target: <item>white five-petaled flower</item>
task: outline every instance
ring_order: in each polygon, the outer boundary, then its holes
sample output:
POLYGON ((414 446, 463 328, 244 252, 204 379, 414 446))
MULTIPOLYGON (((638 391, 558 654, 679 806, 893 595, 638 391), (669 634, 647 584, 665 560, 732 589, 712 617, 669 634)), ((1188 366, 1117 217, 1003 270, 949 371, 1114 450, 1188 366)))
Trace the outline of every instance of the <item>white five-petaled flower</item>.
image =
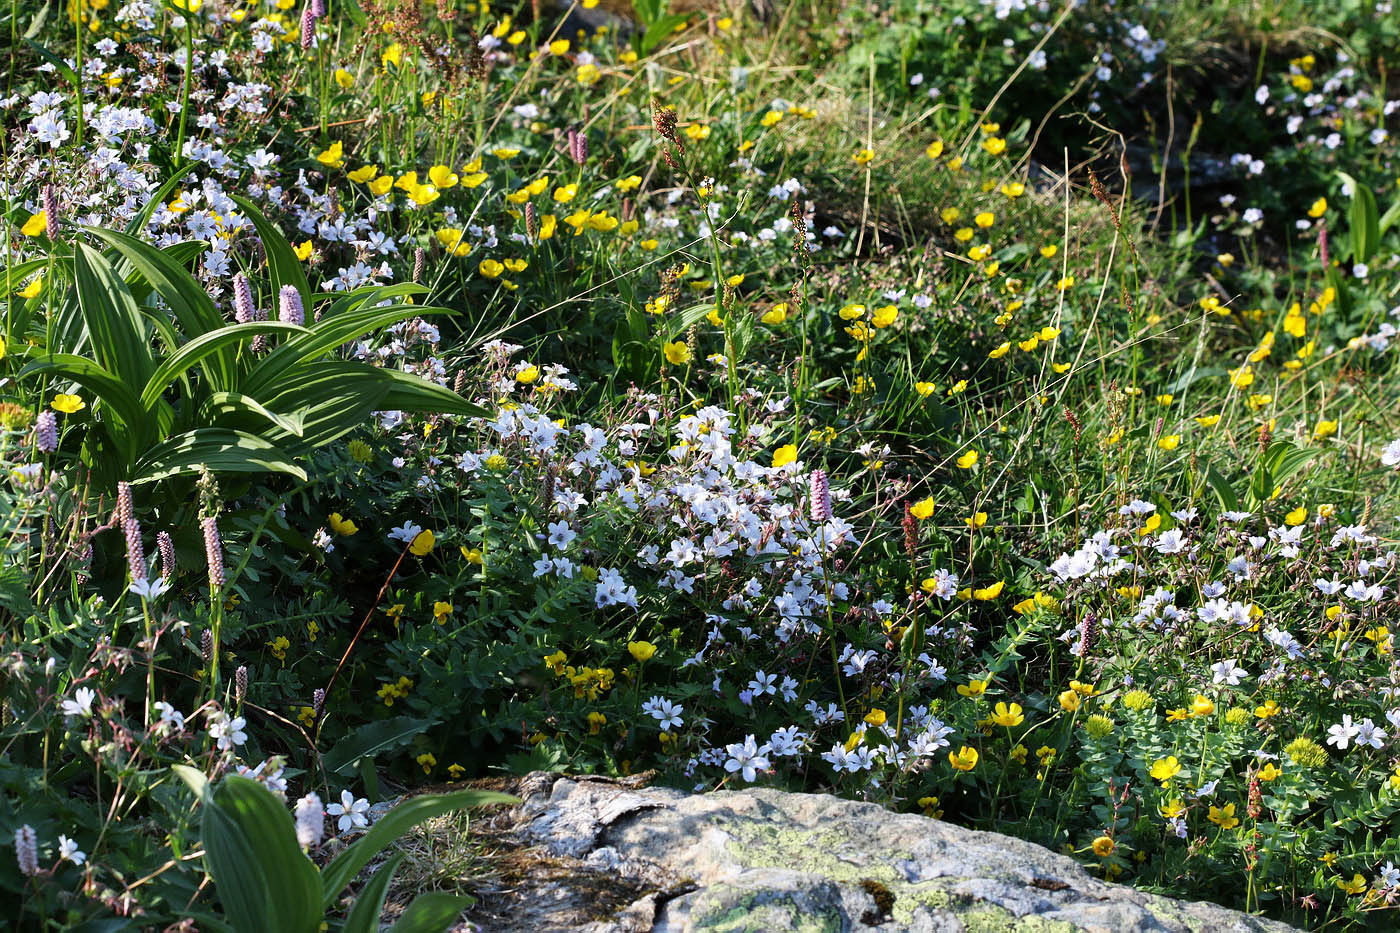
POLYGON ((85 853, 80 850, 76 842, 65 835, 59 835, 59 852, 60 858, 66 859, 72 862, 76 865, 81 865, 85 862, 87 857, 85 853))
POLYGON ((222 751, 227 751, 246 742, 247 734, 243 730, 247 723, 244 717, 236 717, 231 719, 225 714, 219 713, 212 720, 209 727, 209 735, 216 740, 217 747, 222 751))
POLYGON ((1346 750, 1353 739, 1357 737, 1360 731, 1360 726, 1352 722, 1352 718, 1349 714, 1345 714, 1341 723, 1335 724, 1328 728, 1327 744, 1333 745, 1340 750, 1346 750))
POLYGON ((75 691, 73 699, 66 699, 62 701, 62 713, 67 716, 90 716, 92 712, 92 705, 96 697, 96 691, 86 687, 80 687, 75 691))
POLYGON ((1225 659, 1212 665, 1213 684, 1225 684, 1229 686, 1238 686, 1242 679, 1248 676, 1248 672, 1244 669, 1233 659, 1225 659))
POLYGON ((368 825, 368 817, 369 803, 366 798, 357 798, 348 790, 342 790, 340 802, 333 803, 325 810, 331 817, 338 817, 337 826, 339 832, 343 833, 354 827, 364 827, 368 825))
POLYGON ((172 585, 166 578, 157 577, 132 581, 129 587, 130 592, 147 601, 153 601, 168 591, 172 585))
POLYGON ((754 736, 750 733, 743 743, 735 743, 727 746, 726 751, 729 757, 725 764, 726 771, 741 773, 744 780, 750 782, 756 780, 757 772, 769 770, 771 764, 766 756, 770 748, 766 743, 761 747, 757 745, 754 736))

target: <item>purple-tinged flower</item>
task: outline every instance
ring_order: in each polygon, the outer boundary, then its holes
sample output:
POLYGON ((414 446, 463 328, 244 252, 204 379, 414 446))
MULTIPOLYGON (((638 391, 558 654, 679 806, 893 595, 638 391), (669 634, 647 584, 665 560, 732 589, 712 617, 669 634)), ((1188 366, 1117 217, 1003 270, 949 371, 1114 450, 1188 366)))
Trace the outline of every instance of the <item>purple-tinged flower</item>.
POLYGON ((824 470, 818 469, 812 471, 809 478, 810 512, 813 521, 819 523, 829 520, 832 515, 831 497, 828 478, 824 470))
POLYGON ((284 323, 288 323, 300 326, 305 323, 305 313, 300 291, 293 285, 283 285, 279 292, 279 320, 284 323))
POLYGON ((51 453, 57 450, 58 444, 58 427, 56 415, 52 410, 46 409, 38 414, 35 425, 35 439, 37 448, 44 453, 51 453))
POLYGON ((213 516, 202 519, 201 523, 205 546, 209 577, 210 587, 222 587, 225 582, 225 577, 221 541, 216 520, 213 516))

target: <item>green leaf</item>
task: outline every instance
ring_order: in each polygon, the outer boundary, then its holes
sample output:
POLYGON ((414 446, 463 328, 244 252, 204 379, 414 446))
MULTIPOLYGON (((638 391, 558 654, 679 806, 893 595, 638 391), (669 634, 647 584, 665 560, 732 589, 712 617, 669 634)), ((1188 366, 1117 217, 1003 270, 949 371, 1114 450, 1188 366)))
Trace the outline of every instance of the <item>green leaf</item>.
MULTIPOLYGON (((225 321, 206 292, 171 251, 173 246, 164 250, 157 249, 135 237, 116 231, 98 228, 84 228, 87 232, 108 242, 166 302, 187 338, 196 338, 225 326, 225 321)), ((231 355, 219 374, 224 379, 231 378, 233 361, 231 355)), ((227 383, 222 381, 218 387, 223 388, 227 383)))
POLYGON ((149 408, 179 376, 206 357, 248 341, 260 334, 277 334, 294 335, 304 333, 305 329, 295 325, 273 321, 258 321, 223 326, 218 329, 204 333, 182 345, 179 350, 167 357, 149 378, 143 389, 141 399, 143 406, 149 408))
POLYGON ((389 933, 441 933, 454 923, 465 909, 473 903, 473 899, 443 892, 430 892, 417 896, 391 928, 389 933))
POLYGON ((1239 506, 1238 498, 1232 486, 1220 473, 1213 464, 1207 464, 1205 475, 1207 482, 1214 492, 1224 511, 1239 511, 1239 506))
POLYGON ((270 410, 256 400, 242 394, 230 392, 214 392, 205 404, 203 413, 210 424, 218 426, 238 428, 241 423, 250 420, 266 420, 291 436, 300 437, 304 435, 304 417, 299 411, 286 416, 270 410))
POLYGON ((233 194, 232 199, 248 216, 255 226, 267 257, 269 274, 275 294, 279 293, 282 286, 292 285, 301 293, 306 314, 309 319, 313 311, 312 294, 300 261, 296 256, 291 245, 283 235, 278 227, 270 222, 249 199, 233 194))
POLYGON ((187 174, 196 166, 196 162, 190 162, 182 167, 174 169, 138 213, 132 217, 126 228, 126 234, 135 235, 144 230, 154 212, 179 185, 187 174))
POLYGON ((487 791, 466 790, 443 794, 429 794, 412 798, 393 808, 367 831, 362 837, 335 856, 322 870, 322 904, 328 908, 361 869, 381 851, 419 823, 449 812, 483 805, 519 802, 511 796, 487 791))
POLYGON ((294 821, 281 802, 256 781, 234 775, 225 777, 211 795, 205 794, 200 836, 205 848, 205 861, 224 911, 234 929, 242 933, 263 933, 274 930, 290 933, 317 933, 324 913, 317 899, 319 885, 316 868, 297 844, 294 821))
POLYGON ((245 432, 218 428, 198 428, 171 438, 151 448, 134 467, 130 482, 137 484, 152 482, 176 475, 197 473, 204 465, 214 472, 245 473, 280 472, 289 474, 304 482, 308 479, 305 472, 285 451, 262 438, 245 432))
POLYGON ((150 346, 141 314, 129 290, 105 257, 84 243, 78 243, 74 258, 74 277, 79 306, 91 343, 94 354, 103 368, 129 384, 133 382, 144 383, 154 367, 150 346))
POLYGON ((468 401, 451 389, 414 374, 392 369, 381 369, 390 382, 389 390, 381 404, 388 410, 396 410, 410 412, 429 412, 451 414, 467 417, 488 417, 490 413, 485 409, 468 401))
POLYGON ((25 45, 37 54, 46 62, 54 67, 58 75, 64 79, 70 86, 77 88, 79 83, 76 72, 61 58, 41 45, 26 36, 23 40, 25 45))
POLYGON ((353 311, 334 317, 325 317, 306 328, 307 333, 289 339, 258 363, 241 382, 240 387, 246 393, 265 399, 270 390, 281 391, 282 381, 296 365, 325 356, 334 348, 387 326, 412 317, 449 313, 447 309, 418 307, 407 304, 353 311))
POLYGON ((323 766, 328 773, 349 774, 362 759, 371 758, 382 752, 402 746, 434 725, 435 720, 398 716, 390 719, 377 721, 360 727, 339 742, 324 756, 323 766))
POLYGON ((1361 263, 1368 262, 1378 249, 1380 236, 1378 211, 1375 198, 1371 190, 1346 173, 1338 171, 1337 175, 1351 188, 1351 201, 1349 220, 1353 251, 1353 261, 1361 263))
POLYGON ((402 853, 395 853, 374 874, 369 882, 361 889, 343 927, 343 933, 378 933, 380 916, 389 885, 395 872, 406 856, 402 853))
POLYGON ((310 450, 332 442, 364 424, 373 411, 382 409, 391 384, 381 370, 356 363, 328 360, 301 366, 292 370, 281 391, 274 395, 264 397, 263 404, 273 411, 297 411, 302 421, 302 433, 298 438, 276 429, 267 432, 267 437, 291 450, 310 450))

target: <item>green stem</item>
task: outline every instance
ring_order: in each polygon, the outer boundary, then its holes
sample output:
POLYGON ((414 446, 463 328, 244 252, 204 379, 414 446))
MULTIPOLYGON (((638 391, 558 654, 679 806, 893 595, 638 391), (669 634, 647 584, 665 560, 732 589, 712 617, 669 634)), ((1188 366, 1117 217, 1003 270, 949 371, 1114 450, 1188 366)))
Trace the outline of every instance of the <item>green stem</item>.
POLYGON ((184 16, 186 39, 186 57, 182 87, 180 116, 175 151, 173 155, 173 163, 176 168, 181 167, 184 161, 183 150, 194 62, 192 13, 186 11, 184 16))

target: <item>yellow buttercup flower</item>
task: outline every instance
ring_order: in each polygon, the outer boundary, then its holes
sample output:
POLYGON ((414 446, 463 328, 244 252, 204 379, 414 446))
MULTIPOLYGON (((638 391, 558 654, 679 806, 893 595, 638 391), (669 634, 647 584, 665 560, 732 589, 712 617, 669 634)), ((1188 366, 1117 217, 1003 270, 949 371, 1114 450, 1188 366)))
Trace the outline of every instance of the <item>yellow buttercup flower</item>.
POLYGON ((964 746, 957 752, 949 752, 949 762, 956 771, 970 771, 975 767, 979 759, 979 753, 974 749, 968 746, 964 746))
POLYGON ((772 464, 773 468, 780 468, 796 461, 797 457, 797 449, 795 445, 790 444, 779 447, 774 453, 772 459, 772 464))
POLYGON ((970 469, 978 462, 979 454, 977 450, 973 449, 969 449, 957 459, 956 464, 960 469, 970 469))
POLYGON ((666 343, 662 348, 666 359, 670 364, 679 366, 688 363, 693 358, 687 343, 680 341, 666 343))
POLYGON ((923 499, 909 507, 912 515, 919 520, 924 520, 928 518, 933 514, 935 506, 933 498, 929 497, 923 499))
POLYGON ((350 536, 356 534, 359 530, 353 520, 344 519, 339 512, 331 513, 328 517, 328 523, 331 529, 335 534, 343 536, 350 536))
POLYGON ((657 650, 656 646, 649 642, 645 641, 632 641, 627 643, 627 648, 632 657, 639 662, 644 662, 650 659, 655 654, 657 650))
POLYGON ((426 555, 433 549, 436 539, 434 533, 430 530, 423 530, 413 539, 409 549, 412 554, 421 557, 426 555))
POLYGON ((45 210, 40 210, 29 217, 21 227, 21 232, 24 236, 31 237, 36 237, 42 234, 46 231, 47 223, 47 216, 45 210))
POLYGON ((73 414, 85 408, 87 404, 78 394, 57 393, 50 403, 53 410, 67 414, 73 414))

